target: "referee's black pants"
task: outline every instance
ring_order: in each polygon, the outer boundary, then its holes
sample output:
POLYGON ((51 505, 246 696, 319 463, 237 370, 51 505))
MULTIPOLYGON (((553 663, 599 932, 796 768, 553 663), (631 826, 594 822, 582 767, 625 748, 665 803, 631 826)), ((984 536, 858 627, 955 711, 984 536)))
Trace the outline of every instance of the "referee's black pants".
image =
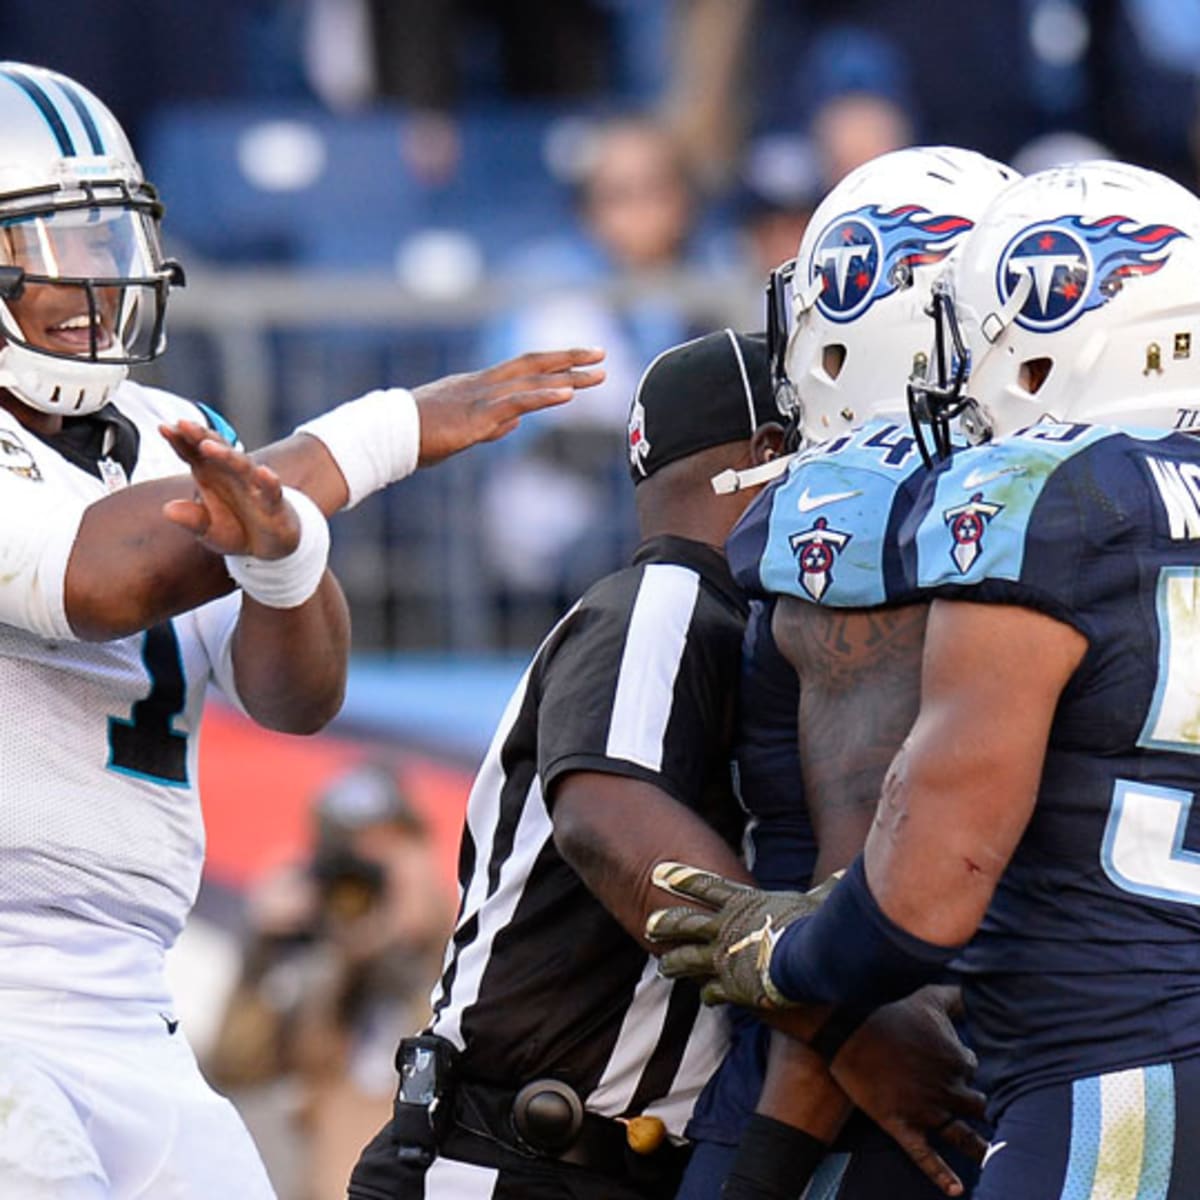
POLYGON ((447 1134, 442 1153, 426 1171, 415 1169, 398 1161, 390 1122, 365 1148, 351 1176, 347 1200, 673 1200, 678 1178, 660 1184, 623 1182, 610 1175, 554 1160, 526 1157, 509 1148, 458 1128, 447 1134))

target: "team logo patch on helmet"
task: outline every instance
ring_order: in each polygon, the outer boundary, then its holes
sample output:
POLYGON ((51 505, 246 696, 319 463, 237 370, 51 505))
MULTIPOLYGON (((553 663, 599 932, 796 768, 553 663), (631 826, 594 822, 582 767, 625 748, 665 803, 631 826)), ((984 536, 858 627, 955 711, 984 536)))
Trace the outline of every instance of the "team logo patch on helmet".
POLYGON ((1087 312, 1102 305, 1119 291, 1125 278, 1155 273, 1170 259, 1169 243, 1186 234, 1170 224, 1139 225, 1121 216, 1108 216, 1090 223, 1078 216, 1069 215, 1027 227, 1013 238, 999 260, 996 287, 1002 304, 1007 302, 1024 277, 1031 279, 1030 291, 1015 318, 1018 325, 1033 332, 1051 332, 1065 327, 1087 312))
POLYGON ((912 268, 937 262, 946 257, 961 236, 974 225, 968 218, 950 215, 933 215, 918 205, 909 204, 885 212, 877 205, 864 206, 831 222, 818 239, 809 266, 810 281, 823 280, 816 303, 820 311, 832 321, 845 322, 859 317, 875 302, 909 283, 912 268))
POLYGON ((984 501, 982 492, 975 492, 967 502, 943 511, 943 517, 951 535, 952 543, 950 554, 961 574, 965 574, 977 559, 983 548, 982 540, 987 525, 1003 509, 1005 505, 984 501))
POLYGON ((797 559, 798 579, 807 594, 815 601, 819 602, 833 580, 832 569, 837 557, 851 539, 852 534, 830 529, 826 517, 818 517, 811 529, 789 536, 789 544, 797 559))

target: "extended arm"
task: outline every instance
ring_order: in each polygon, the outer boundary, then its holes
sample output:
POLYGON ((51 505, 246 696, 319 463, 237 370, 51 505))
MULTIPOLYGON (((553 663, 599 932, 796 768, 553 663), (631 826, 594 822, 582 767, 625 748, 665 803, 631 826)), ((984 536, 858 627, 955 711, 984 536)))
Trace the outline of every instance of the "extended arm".
POLYGON ((694 857, 687 861, 708 864, 712 870, 749 883, 750 875, 735 852, 706 822, 663 790, 646 781, 627 776, 579 770, 565 775, 555 786, 553 801, 554 841, 559 852, 630 935, 638 939, 646 949, 657 953, 656 945, 643 937, 648 915, 670 898, 651 883, 652 866, 665 857, 675 857, 685 845, 694 857))
MULTIPOLYGON (((128 635, 230 591, 232 585, 220 558, 163 517, 163 505, 193 494, 192 477, 184 474, 124 489, 93 504, 85 511, 71 550, 64 587, 67 617, 73 631, 84 640, 101 640, 128 635)), ((567 402, 575 392, 595 386, 605 375, 595 364, 604 356, 596 349, 527 354, 479 372, 447 377, 416 389, 412 394, 420 417, 418 463, 429 466, 478 442, 493 441, 514 429, 523 414, 567 402)), ((318 438, 299 432, 254 454, 255 460, 272 468, 284 484, 304 491, 328 517, 348 504, 347 482, 335 458, 318 438)), ((211 431, 184 421, 170 440, 176 449, 215 437, 211 431)))
POLYGON ((907 934, 945 947, 965 943, 975 932, 1032 813, 1035 803, 1050 729, 1060 695, 1086 652, 1086 639, 1073 628, 1028 608, 938 601, 931 611, 926 643, 920 717, 889 770, 864 855, 869 887, 884 914, 907 934))
POLYGON ((195 499, 171 501, 164 509, 164 516, 228 566, 243 583, 243 595, 230 640, 232 666, 238 697, 250 715, 263 726, 285 732, 310 733, 322 728, 339 710, 344 693, 349 651, 349 615, 339 585, 325 565, 329 542, 324 517, 301 492, 285 494, 276 474, 223 442, 209 441, 184 456, 191 469, 195 499))

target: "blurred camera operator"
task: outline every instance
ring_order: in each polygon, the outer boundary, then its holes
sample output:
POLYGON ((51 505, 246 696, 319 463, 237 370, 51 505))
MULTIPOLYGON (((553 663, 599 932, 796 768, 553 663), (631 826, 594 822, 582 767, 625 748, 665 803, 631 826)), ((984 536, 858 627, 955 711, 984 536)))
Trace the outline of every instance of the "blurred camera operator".
POLYGON ((279 1194, 301 1200, 339 1194, 363 1143, 390 1113, 395 1042, 427 1020, 429 993, 452 916, 449 892, 437 874, 424 821, 398 786, 391 767, 369 762, 335 778, 313 805, 314 847, 308 861, 286 865, 266 878, 251 895, 242 977, 230 1000, 207 1069, 214 1084, 230 1092, 256 1136, 279 1194))

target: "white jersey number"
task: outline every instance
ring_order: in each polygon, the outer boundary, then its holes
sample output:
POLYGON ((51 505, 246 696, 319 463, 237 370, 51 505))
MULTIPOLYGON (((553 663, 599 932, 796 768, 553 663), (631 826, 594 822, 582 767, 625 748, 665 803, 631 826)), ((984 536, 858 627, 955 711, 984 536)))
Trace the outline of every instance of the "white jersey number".
POLYGON ((1186 791, 1123 780, 1117 780, 1101 852, 1102 865, 1110 880, 1118 887, 1133 894, 1200 906, 1200 854, 1182 846, 1194 795, 1186 791))

